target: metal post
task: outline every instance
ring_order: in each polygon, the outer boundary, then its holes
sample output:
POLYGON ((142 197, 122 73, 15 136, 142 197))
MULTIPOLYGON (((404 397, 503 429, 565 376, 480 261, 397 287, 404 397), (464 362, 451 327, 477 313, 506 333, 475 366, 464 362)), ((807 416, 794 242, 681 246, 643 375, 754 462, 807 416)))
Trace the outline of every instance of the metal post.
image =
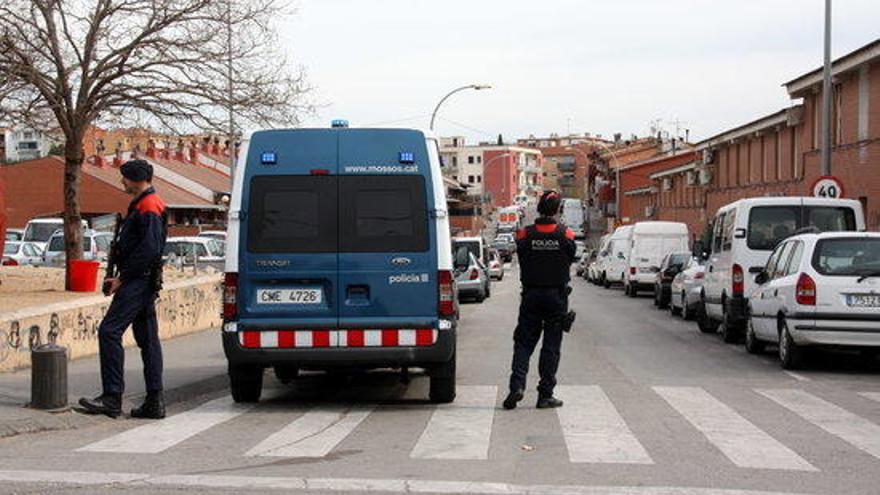
POLYGON ((473 89, 478 91, 485 89, 489 89, 493 86, 485 84, 481 85, 475 84, 464 86, 454 89, 443 97, 438 103, 433 111, 430 123, 430 130, 434 130, 434 125, 437 113, 444 102, 454 94, 468 89, 473 89))
POLYGON ((832 136, 831 128, 832 96, 831 45, 831 0, 825 0, 825 16, 824 49, 823 92, 822 129, 821 158, 821 175, 826 176, 831 175, 831 158, 832 136))

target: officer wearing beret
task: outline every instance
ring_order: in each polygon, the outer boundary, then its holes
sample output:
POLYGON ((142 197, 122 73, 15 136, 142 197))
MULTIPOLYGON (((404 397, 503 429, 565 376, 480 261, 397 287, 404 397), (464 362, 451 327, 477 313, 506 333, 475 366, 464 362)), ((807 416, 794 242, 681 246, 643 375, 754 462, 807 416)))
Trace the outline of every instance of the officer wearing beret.
POLYGON ((568 284, 570 280, 570 266, 573 262, 576 250, 573 231, 557 223, 555 218, 559 211, 561 200, 559 193, 549 190, 542 195, 538 204, 539 217, 534 224, 518 231, 516 237, 522 289, 518 324, 514 332, 514 349, 509 386, 510 392, 503 404, 504 409, 513 409, 523 397, 530 358, 543 333, 543 339, 539 360, 538 409, 562 407, 562 401, 553 397, 565 319, 568 313, 568 284))
POLYGON ((155 304, 161 284, 162 257, 167 233, 166 205, 151 186, 153 167, 145 160, 131 160, 121 166, 122 181, 125 191, 134 197, 119 230, 113 253, 119 269, 119 277, 105 279, 108 294, 113 294, 113 300, 98 330, 102 386, 103 394, 93 399, 83 398, 78 401, 87 413, 118 417, 122 411, 122 395, 124 391, 124 352, 122 341, 125 330, 131 325, 143 361, 147 395, 144 404, 131 410, 131 417, 157 419, 165 417, 162 374, 163 364, 155 304))

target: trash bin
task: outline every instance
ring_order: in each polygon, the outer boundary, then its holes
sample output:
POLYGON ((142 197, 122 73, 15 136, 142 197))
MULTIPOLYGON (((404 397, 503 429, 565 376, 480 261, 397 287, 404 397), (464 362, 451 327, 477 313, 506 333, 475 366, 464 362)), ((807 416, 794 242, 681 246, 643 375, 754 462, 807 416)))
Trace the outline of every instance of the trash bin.
POLYGON ((70 264, 70 290, 74 292, 93 292, 97 291, 97 285, 98 271, 101 264, 97 261, 73 260, 69 262, 70 264))
POLYGON ((53 344, 46 344, 35 348, 31 352, 31 369, 32 377, 30 406, 35 409, 52 410, 65 410, 68 404, 67 359, 66 348, 53 344))

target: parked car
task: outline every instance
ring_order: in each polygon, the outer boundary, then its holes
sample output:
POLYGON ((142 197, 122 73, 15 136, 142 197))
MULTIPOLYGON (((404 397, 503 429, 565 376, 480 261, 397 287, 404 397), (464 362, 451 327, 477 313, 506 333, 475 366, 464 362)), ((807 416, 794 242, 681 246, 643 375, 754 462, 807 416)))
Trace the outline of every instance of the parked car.
POLYGON ((203 237, 210 238, 225 242, 227 237, 225 231, 217 231, 209 230, 207 231, 203 231, 198 234, 198 237, 203 237))
POLYGON ((608 239, 607 247, 601 256, 602 262, 602 271, 600 277, 605 288, 609 288, 614 284, 622 284, 625 280, 625 274, 628 269, 631 246, 632 225, 618 227, 608 239))
MULTIPOLYGON (((59 218, 37 218, 29 221, 26 225, 22 239, 23 241, 28 242, 38 243, 43 250, 46 251, 47 244, 54 233, 59 230, 63 229, 63 219, 59 218)), ((83 231, 88 230, 88 223, 83 219, 81 222, 83 231)))
POLYGON ((670 292, 669 307, 670 311, 673 316, 681 316, 687 320, 693 319, 696 315, 701 301, 702 285, 705 275, 705 267, 697 258, 690 258, 681 272, 676 275, 672 282, 670 292))
POLYGON ((880 353, 880 233, 824 233, 798 235, 787 239, 775 249, 755 280, 756 287, 749 300, 749 325, 746 334, 746 348, 751 353, 762 352, 766 343, 777 344, 780 363, 784 369, 793 369, 802 366, 807 347, 829 346, 860 349, 871 358, 880 353))
POLYGON ((42 261, 42 250, 38 244, 18 241, 5 241, 4 250, 2 258, 2 266, 39 265, 42 261))
POLYGON ((15 229, 7 228, 5 235, 5 241, 19 241, 23 240, 24 233, 24 229, 15 229))
POLYGON ((580 240, 575 240, 576 249, 575 254, 574 260, 579 261, 584 255, 586 250, 586 246, 584 242, 580 240))
POLYGON ((472 252, 470 252, 460 247, 455 256, 455 278, 459 299, 471 298, 480 303, 491 296, 491 283, 487 269, 472 252))
MULTIPOLYGON (((112 234, 90 230, 86 230, 83 234, 82 238, 83 244, 83 260, 100 261, 106 261, 112 240, 112 234)), ((46 266, 57 267, 63 267, 66 263, 65 241, 63 232, 59 229, 50 237, 42 254, 42 264, 46 266)))
POLYGON ((505 271, 503 259, 498 250, 490 249, 489 252, 489 259, 488 270, 490 278, 497 280, 503 280, 505 271))
POLYGON ((809 228, 821 231, 865 231, 865 221, 861 202, 854 200, 801 197, 759 197, 740 200, 720 208, 715 217, 711 246, 702 298, 703 304, 697 319, 702 332, 713 333, 720 327, 725 342, 736 342, 744 335, 748 319, 749 295, 755 286, 754 276, 760 273, 778 244, 802 229, 809 228))
POLYGON ((665 309, 669 307, 671 296, 672 282, 677 275, 685 269, 685 267, 692 258, 692 253, 683 251, 668 254, 663 258, 658 271, 655 276, 654 295, 655 306, 661 309, 665 309))
POLYGON ((490 250, 494 250, 499 257, 502 263, 511 262, 513 257, 513 253, 516 247, 511 248, 511 243, 503 238, 497 240, 497 238, 489 244, 490 250))
POLYGON ((689 237, 687 225, 679 222, 652 221, 634 223, 631 233, 630 251, 624 283, 625 293, 632 297, 637 297, 639 290, 654 290, 656 276, 660 269, 661 262, 666 255, 673 252, 681 252, 689 249, 689 237))
POLYGON ((197 261, 198 263, 215 264, 221 263, 225 260, 224 243, 213 238, 205 237, 192 236, 190 237, 171 237, 167 239, 164 250, 163 259, 171 264, 179 263, 185 265, 191 265, 197 261))

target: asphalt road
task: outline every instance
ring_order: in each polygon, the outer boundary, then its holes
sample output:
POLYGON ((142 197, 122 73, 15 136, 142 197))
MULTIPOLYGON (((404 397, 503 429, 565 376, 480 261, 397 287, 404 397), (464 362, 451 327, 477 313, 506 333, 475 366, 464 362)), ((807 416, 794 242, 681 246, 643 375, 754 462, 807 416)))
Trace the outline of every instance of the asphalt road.
MULTIPOLYGON (((484 304, 464 304, 459 339, 459 397, 454 404, 438 407, 426 402, 427 378, 416 375, 405 385, 396 374, 378 372, 352 377, 308 376, 287 387, 269 377, 263 401, 255 406, 233 406, 224 392, 193 393, 190 399, 174 404, 166 421, 105 420, 75 431, 50 432, 0 439, 0 493, 266 493, 270 492, 393 493, 538 493, 731 495, 753 493, 877 494, 880 478, 880 364, 863 364, 850 354, 823 355, 812 368, 792 375, 781 370, 772 354, 754 357, 654 308, 649 297, 631 300, 616 290, 604 290, 575 279, 572 306, 580 313, 574 329, 565 339, 557 393, 567 404, 560 410, 535 410, 534 374, 530 376, 529 393, 516 411, 502 411, 518 300, 518 285, 514 268, 484 304)), ((219 353, 218 347, 194 352, 219 353)))

